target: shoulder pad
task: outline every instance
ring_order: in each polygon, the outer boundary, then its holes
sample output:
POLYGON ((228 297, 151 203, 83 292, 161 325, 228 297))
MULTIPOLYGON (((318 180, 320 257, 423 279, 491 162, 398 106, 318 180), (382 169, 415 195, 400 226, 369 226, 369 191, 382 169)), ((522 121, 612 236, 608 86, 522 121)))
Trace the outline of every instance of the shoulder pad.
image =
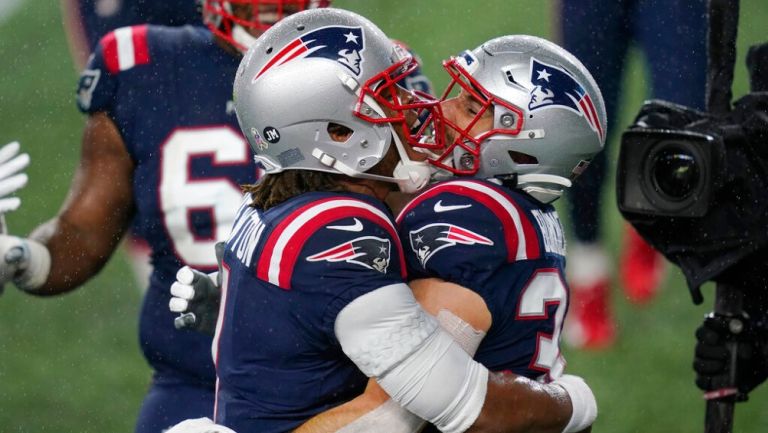
MULTIPOLYGON (((427 219, 448 223, 454 219, 463 220, 477 218, 479 213, 461 210, 468 207, 467 202, 487 208, 495 218, 487 223, 497 225, 502 232, 507 248, 508 262, 533 259, 541 256, 540 246, 536 227, 516 199, 501 187, 479 180, 452 180, 435 185, 418 196, 401 211, 397 218, 397 224, 401 226, 407 224, 407 218, 415 215, 415 212, 424 212, 425 216, 417 218, 422 223, 427 219), (456 195, 465 198, 465 204, 456 204, 456 195)), ((476 243, 483 243, 479 239, 471 239, 476 243)))
POLYGON ((386 232, 394 244, 392 248, 392 255, 398 258, 404 278, 405 265, 402 249, 391 216, 381 209, 364 201, 348 197, 333 197, 313 201, 298 207, 279 221, 265 240, 256 269, 257 277, 285 289, 289 288, 293 271, 305 243, 317 232, 326 227, 349 235, 349 242, 341 244, 323 251, 319 251, 306 259, 310 261, 349 261, 348 250, 344 250, 344 245, 360 240, 370 239, 390 242, 371 235, 370 223, 386 232), (365 220, 369 224, 364 224, 361 220, 365 220))

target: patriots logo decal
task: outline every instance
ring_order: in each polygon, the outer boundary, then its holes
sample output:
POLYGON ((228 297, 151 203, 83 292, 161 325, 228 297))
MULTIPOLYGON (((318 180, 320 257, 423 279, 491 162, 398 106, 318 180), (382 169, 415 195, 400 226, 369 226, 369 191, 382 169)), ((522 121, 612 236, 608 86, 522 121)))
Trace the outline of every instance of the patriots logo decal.
POLYGON ((339 62, 357 76, 361 74, 361 67, 364 60, 362 56, 365 48, 364 34, 361 27, 329 26, 314 30, 295 39, 278 51, 272 59, 262 67, 252 81, 253 83, 262 75, 272 68, 280 66, 297 59, 308 58, 325 58, 339 62))
POLYGON ((382 273, 386 273, 390 260, 390 240, 371 236, 363 236, 307 257, 306 260, 312 262, 322 261, 335 262, 340 262, 342 261, 362 266, 382 273))
POLYGON ((469 245, 494 245, 493 241, 486 237, 464 228, 451 224, 446 224, 437 223, 427 225, 419 229, 409 232, 411 249, 415 252, 421 263, 422 267, 426 267, 427 261, 437 252, 445 248, 451 247, 458 244, 469 245))
POLYGON ((530 80, 534 87, 528 107, 531 111, 539 109, 558 107, 569 109, 581 115, 586 119, 592 130, 596 132, 602 140, 604 136, 603 126, 601 124, 590 96, 571 74, 560 68, 542 62, 532 57, 530 67, 530 80))

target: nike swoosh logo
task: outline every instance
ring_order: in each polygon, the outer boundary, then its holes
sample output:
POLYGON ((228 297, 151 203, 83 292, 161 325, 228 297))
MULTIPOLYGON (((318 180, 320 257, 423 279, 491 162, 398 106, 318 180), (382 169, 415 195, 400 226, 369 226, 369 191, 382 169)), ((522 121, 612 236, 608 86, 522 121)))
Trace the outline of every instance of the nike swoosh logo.
POLYGON ((328 229, 347 231, 354 232, 359 232, 363 230, 363 226, 361 222, 357 218, 353 218, 355 223, 351 225, 345 225, 327 226, 328 229))
POLYGON ((439 200, 434 206, 434 211, 438 213, 443 212, 451 211, 455 210, 468 208, 472 206, 471 204, 461 205, 442 205, 442 200, 439 200))

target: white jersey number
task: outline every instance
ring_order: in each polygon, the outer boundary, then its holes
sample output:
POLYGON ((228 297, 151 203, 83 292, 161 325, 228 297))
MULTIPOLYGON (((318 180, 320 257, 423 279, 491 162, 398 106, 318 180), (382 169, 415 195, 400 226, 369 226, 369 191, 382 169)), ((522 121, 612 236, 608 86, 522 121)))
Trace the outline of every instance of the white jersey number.
POLYGON ((165 226, 170 237, 176 254, 184 263, 193 267, 216 267, 214 249, 215 243, 226 240, 242 196, 239 186, 226 177, 191 178, 190 171, 191 158, 210 155, 213 165, 220 166, 249 164, 250 154, 247 143, 241 135, 228 127, 220 126, 207 128, 177 129, 162 146, 161 172, 159 184, 159 199, 165 226), (209 212, 213 221, 212 234, 203 238, 194 233, 191 220, 192 212, 209 212))
POLYGON ((560 274, 556 269, 538 269, 524 289, 518 306, 517 319, 524 320, 554 320, 554 330, 553 334, 538 333, 537 349, 531 366, 539 370, 548 372, 551 378, 555 379, 562 375, 565 365, 565 361, 560 352, 559 344, 562 325, 566 309, 567 293, 566 287, 560 274), (553 305, 558 305, 554 317, 550 317, 546 309, 553 305))

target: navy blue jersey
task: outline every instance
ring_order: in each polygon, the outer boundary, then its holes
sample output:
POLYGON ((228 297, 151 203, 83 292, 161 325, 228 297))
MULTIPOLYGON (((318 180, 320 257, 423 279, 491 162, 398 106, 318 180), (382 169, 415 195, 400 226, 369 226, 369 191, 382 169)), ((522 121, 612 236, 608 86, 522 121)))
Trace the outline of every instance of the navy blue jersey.
POLYGON ((227 238, 241 195, 239 184, 255 182, 257 170, 247 143, 240 133, 231 103, 232 85, 239 59, 223 51, 214 41, 210 32, 202 27, 168 27, 143 25, 122 28, 109 33, 100 41, 80 79, 77 105, 86 113, 105 112, 114 122, 134 163, 133 184, 135 215, 133 226, 151 247, 153 272, 141 315, 140 330, 141 345, 152 366, 159 371, 174 371, 212 384, 215 377, 210 355, 211 338, 192 331, 176 331, 173 326, 173 314, 168 310, 169 288, 179 267, 186 264, 202 270, 215 270, 214 243, 227 238))
POLYGON ((121 27, 147 23, 161 25, 175 26, 189 24, 202 24, 201 15, 196 0, 165 0, 161 1, 141 0, 115 0, 111 1, 95 0, 65 0, 64 7, 71 10, 73 19, 77 21, 76 26, 71 30, 82 33, 88 46, 89 50, 94 48, 99 39, 109 31, 121 27))
POLYGON ((565 243, 561 224, 552 205, 543 205, 523 193, 481 180, 452 180, 432 186, 409 203, 398 216, 399 232, 405 251, 410 278, 438 277, 473 290, 483 298, 492 316, 492 324, 474 358, 493 371, 508 371, 531 378, 537 378, 546 374, 556 377, 562 373, 564 362, 559 350, 560 333, 567 306, 567 288, 564 277, 565 243))
POLYGON ((216 421, 240 432, 270 433, 291 431, 312 416, 345 402, 362 393, 367 379, 345 355, 335 337, 334 326, 337 315, 349 302, 380 287, 404 282, 405 263, 392 216, 382 204, 367 196, 350 193, 315 193, 301 194, 265 212, 249 206, 250 198, 246 195, 226 246, 222 292, 222 313, 214 342, 218 381, 216 421))

